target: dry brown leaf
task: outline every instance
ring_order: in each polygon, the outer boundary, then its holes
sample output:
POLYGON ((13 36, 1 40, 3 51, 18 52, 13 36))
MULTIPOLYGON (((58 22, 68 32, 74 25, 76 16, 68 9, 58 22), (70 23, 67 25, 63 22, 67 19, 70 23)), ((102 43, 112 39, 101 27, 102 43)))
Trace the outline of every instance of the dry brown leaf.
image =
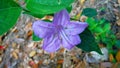
POLYGON ((33 63, 32 68, 38 68, 38 64, 34 64, 33 63))
POLYGON ((120 49, 117 53, 116 58, 117 62, 120 62, 120 49))
POLYGON ((61 64, 65 61, 62 59, 57 61, 58 64, 61 64))
POLYGON ((63 53, 65 49, 63 48, 62 48, 58 51, 61 53, 63 53))
POLYGON ((110 54, 109 56, 109 60, 111 63, 114 59, 113 54, 110 54))
POLYGON ((32 36, 33 31, 31 30, 29 31, 28 31, 27 35, 27 39, 32 36))
POLYGON ((44 61, 40 61, 39 60, 38 65, 41 65, 43 62, 44 61))

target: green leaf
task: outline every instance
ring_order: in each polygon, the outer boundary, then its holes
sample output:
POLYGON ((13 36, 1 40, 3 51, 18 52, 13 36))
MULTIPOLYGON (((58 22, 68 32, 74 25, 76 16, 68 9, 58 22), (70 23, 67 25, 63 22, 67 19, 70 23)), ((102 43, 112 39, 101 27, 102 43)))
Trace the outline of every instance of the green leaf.
MULTIPOLYGON (((32 15, 33 16, 38 18, 42 18, 47 15, 43 14, 36 14, 29 11, 25 9, 23 13, 24 14, 32 15)), ((66 8, 68 11, 70 13, 72 9, 72 6, 66 8)))
POLYGON ((117 48, 120 48, 120 40, 117 40, 116 43, 117 48))
POLYGON ((106 19, 102 18, 99 23, 100 24, 102 24, 106 22, 106 19))
POLYGON ((92 30, 96 33, 102 33, 103 31, 103 29, 99 26, 95 26, 97 27, 92 30))
POLYGON ((69 13, 71 12, 72 8, 72 6, 70 6, 66 8, 69 13))
POLYGON ((90 30, 94 30, 97 26, 98 24, 95 19, 88 17, 90 18, 87 18, 86 22, 88 23, 89 27, 90 30))
POLYGON ((38 37, 33 33, 32 38, 33 41, 41 41, 42 39, 38 37))
POLYGON ((12 0, 1 0, 0 3, 1 7, 0 5, 0 35, 2 35, 9 30, 11 29, 9 28, 11 28, 15 25, 17 20, 20 15, 21 11, 22 10, 18 4, 17 4, 12 0))
POLYGON ((109 32, 111 27, 110 24, 111 23, 105 23, 104 27, 103 28, 104 32, 109 32))
POLYGON ((51 14, 59 11, 65 8, 70 6, 74 1, 75 0, 27 0, 26 8, 31 12, 37 14, 51 14))
POLYGON ((89 17, 93 17, 97 15, 97 13, 96 9, 92 8, 85 8, 84 10, 83 8, 82 15, 84 15, 89 17))
POLYGON ((28 11, 24 11, 23 14, 26 14, 31 15, 38 18, 42 18, 46 15, 39 14, 36 14, 28 11))
POLYGON ((82 49, 83 50, 87 52, 94 51, 98 52, 98 53, 102 54, 102 53, 99 47, 96 42, 94 37, 89 29, 87 29, 82 33, 80 34, 81 42, 78 46, 77 44, 77 47, 82 49))

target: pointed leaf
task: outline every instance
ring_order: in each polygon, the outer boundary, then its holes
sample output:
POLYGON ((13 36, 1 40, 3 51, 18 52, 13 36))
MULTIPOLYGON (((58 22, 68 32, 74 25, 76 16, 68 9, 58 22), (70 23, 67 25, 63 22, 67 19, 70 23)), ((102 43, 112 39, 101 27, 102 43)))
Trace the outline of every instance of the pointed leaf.
POLYGON ((104 31, 107 32, 109 31, 111 27, 110 24, 111 23, 105 23, 105 24, 103 28, 104 31))
POLYGON ((89 17, 93 17, 97 15, 97 10, 93 8, 85 8, 84 10, 83 8, 82 15, 84 15, 89 17))
POLYGON ((94 28, 93 31, 96 33, 102 33, 103 31, 103 30, 100 26, 96 26, 95 30, 94 28))
POLYGON ((117 48, 119 48, 120 50, 120 40, 117 40, 116 43, 117 48))
POLYGON ((65 8, 70 6, 74 1, 75 0, 27 0, 26 8, 31 12, 37 14, 51 14, 59 11, 65 8))
POLYGON ((18 5, 12 0, 1 0, 0 3, 1 7, 0 5, 0 35, 2 35, 15 25, 16 22, 21 12, 21 8, 18 6, 20 5, 18 5))
POLYGON ((94 37, 89 29, 87 29, 82 33, 81 32, 80 37, 82 41, 81 42, 78 46, 77 44, 77 47, 82 49, 83 50, 87 52, 94 51, 98 52, 98 53, 102 54, 100 49, 96 42, 94 37))
POLYGON ((33 41, 41 41, 42 39, 38 37, 33 33, 32 38, 33 41))
POLYGON ((92 30, 97 27, 98 24, 95 19, 88 17, 90 18, 87 18, 86 22, 88 23, 90 31, 91 30, 92 30))

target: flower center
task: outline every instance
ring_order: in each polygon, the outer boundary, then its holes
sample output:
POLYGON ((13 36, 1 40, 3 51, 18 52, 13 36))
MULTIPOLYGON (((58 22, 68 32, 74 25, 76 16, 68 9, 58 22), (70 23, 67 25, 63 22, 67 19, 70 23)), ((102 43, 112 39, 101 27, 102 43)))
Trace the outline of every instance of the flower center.
POLYGON ((61 31, 62 28, 64 28, 60 25, 56 25, 56 27, 57 31, 61 31))

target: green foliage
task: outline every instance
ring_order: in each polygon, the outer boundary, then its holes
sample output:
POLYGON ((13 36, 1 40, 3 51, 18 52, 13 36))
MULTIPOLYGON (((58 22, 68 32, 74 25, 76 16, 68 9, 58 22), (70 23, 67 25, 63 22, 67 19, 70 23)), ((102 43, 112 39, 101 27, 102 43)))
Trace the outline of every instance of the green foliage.
MULTIPOLYGON (((38 14, 28 11, 28 10, 24 9, 24 11, 23 14, 33 15, 31 15, 38 18, 42 18, 47 15, 46 14, 38 14)), ((71 11, 72 10, 72 6, 66 8, 70 14, 71 11)), ((53 16, 53 14, 50 15, 53 16)), ((48 15, 48 14, 47 14, 48 15)))
POLYGON ((120 40, 117 40, 116 43, 117 48, 119 48, 120 50, 120 40))
POLYGON ((21 12, 21 10, 20 6, 16 4, 13 0, 0 0, 0 6, 1 4, 0 9, 0 35, 2 35, 15 25, 16 22, 21 12))
MULTIPOLYGON (((98 20, 93 18, 87 17, 89 18, 85 21, 89 24, 89 27, 88 27, 93 34, 94 34, 95 38, 98 43, 101 42, 105 43, 106 44, 110 54, 111 52, 113 55, 114 51, 112 48, 115 44, 116 42, 116 37, 112 31, 109 29, 111 29, 111 25, 110 24, 107 20, 103 19, 98 20)), ((119 49, 119 46, 118 47, 119 49)))
POLYGON ((41 41, 42 39, 38 37, 33 33, 32 36, 32 40, 35 41, 41 41))
POLYGON ((47 14, 51 14, 59 11, 65 8, 70 6, 74 1, 75 0, 27 0, 26 8, 31 12, 35 14, 43 14, 41 15, 47 14))
POLYGON ((88 23, 90 31, 91 30, 93 30, 96 26, 97 28, 98 23, 94 20, 96 19, 91 18, 87 18, 86 22, 88 23))
POLYGON ((40 14, 36 14, 29 11, 24 11, 23 14, 26 14, 31 15, 38 18, 42 18, 46 15, 40 14))
POLYGON ((84 10, 83 8, 82 15, 84 15, 88 17, 93 17, 97 15, 97 13, 96 9, 92 8, 85 8, 84 10))
POLYGON ((94 33, 102 34, 103 33, 109 32, 111 25, 110 27, 110 23, 105 20, 106 19, 97 20, 93 18, 89 17, 86 21, 89 25, 89 29, 94 33))
POLYGON ((94 37, 89 29, 87 29, 82 33, 80 34, 81 42, 78 46, 77 44, 77 47, 82 49, 83 50, 87 52, 94 51, 98 52, 98 53, 102 54, 100 49, 96 42, 94 37))

